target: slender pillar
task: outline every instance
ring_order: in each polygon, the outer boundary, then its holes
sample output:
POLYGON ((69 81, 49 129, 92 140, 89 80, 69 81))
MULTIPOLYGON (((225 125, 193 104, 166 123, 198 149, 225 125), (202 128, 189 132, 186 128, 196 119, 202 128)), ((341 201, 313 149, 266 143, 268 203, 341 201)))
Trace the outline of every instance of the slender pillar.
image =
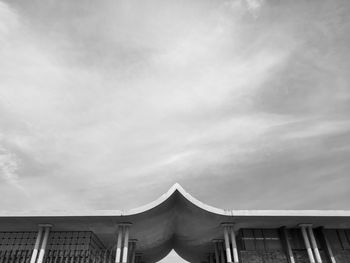
POLYGON ((41 241, 44 227, 43 226, 39 226, 39 228, 37 236, 34 247, 30 262, 31 263, 35 263, 37 258, 38 253, 41 241))
POLYGON ((136 263, 141 263, 142 259, 142 253, 135 253, 135 256, 136 260, 135 258, 136 263))
POLYGON ((237 247, 236 238, 234 230, 234 226, 233 224, 230 228, 231 239, 232 245, 233 261, 234 263, 238 263, 239 261, 238 251, 237 247))
POLYGON ((131 239, 130 242, 130 263, 135 263, 136 251, 136 244, 137 240, 135 239, 131 239))
POLYGON ((333 254, 333 252, 328 239, 325 232, 323 227, 321 227, 320 229, 320 233, 321 232, 324 245, 324 246, 326 249, 327 254, 331 263, 336 263, 336 260, 333 254))
POLYGON ((123 226, 119 225, 118 230, 117 236, 117 240, 116 257, 115 262, 118 263, 122 262, 121 261, 121 250, 123 231, 123 226))
POLYGON ((125 225, 124 228, 124 243, 122 259, 122 263, 127 263, 128 256, 128 252, 129 236, 129 225, 125 225))
POLYGON ((311 242, 311 246, 312 246, 317 263, 322 263, 322 261, 318 248, 317 244, 312 227, 311 225, 307 227, 309 234, 311 242))
POLYGON ((287 227, 282 227, 280 230, 280 234, 282 238, 282 240, 285 246, 285 250, 287 255, 288 262, 291 263, 295 263, 294 255, 293 254, 292 249, 286 228, 287 227))
POLYGON ((219 258, 219 253, 218 244, 218 240, 213 240, 214 244, 215 256, 215 263, 220 263, 219 258))
POLYGON ((218 243, 220 246, 220 253, 221 263, 225 263, 225 256, 224 249, 225 251, 224 247, 224 243, 221 239, 220 243, 218 243))
POLYGON ((307 235, 306 228, 309 225, 302 224, 300 225, 299 225, 301 229, 302 234, 307 251, 309 257, 310 263, 315 263, 315 259, 311 248, 309 240, 307 235))
POLYGON ((45 229, 45 231, 42 242, 38 257, 36 263, 42 263, 44 258, 46 248, 50 231, 50 230, 52 226, 50 225, 43 225, 45 229))
POLYGON ((225 245, 226 255, 227 263, 232 263, 231 250, 230 245, 228 229, 230 227, 226 225, 224 225, 224 235, 225 245))

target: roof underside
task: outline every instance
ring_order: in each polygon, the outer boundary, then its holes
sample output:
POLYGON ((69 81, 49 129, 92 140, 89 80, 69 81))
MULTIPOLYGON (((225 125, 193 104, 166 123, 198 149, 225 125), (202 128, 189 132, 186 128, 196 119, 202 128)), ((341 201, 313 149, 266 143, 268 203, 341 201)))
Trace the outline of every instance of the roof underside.
POLYGON ((138 240, 137 251, 143 253, 144 260, 149 263, 158 261, 164 257, 173 249, 182 257, 189 262, 200 262, 205 256, 207 252, 212 250, 212 239, 222 238, 222 230, 220 224, 224 222, 234 222, 236 228, 277 228, 282 226, 295 227, 300 223, 312 223, 315 227, 322 226, 329 228, 350 228, 350 211, 318 211, 254 210, 224 210, 211 207, 200 202, 184 191, 177 183, 164 195, 154 202, 140 208, 124 212, 120 211, 88 211, 80 214, 74 213, 58 213, 44 214, 34 213, 30 214, 22 213, 0 215, 0 231, 23 231, 36 230, 39 223, 51 223, 54 231, 93 231, 107 247, 112 246, 116 243, 116 231, 118 223, 131 222, 130 238, 138 240))

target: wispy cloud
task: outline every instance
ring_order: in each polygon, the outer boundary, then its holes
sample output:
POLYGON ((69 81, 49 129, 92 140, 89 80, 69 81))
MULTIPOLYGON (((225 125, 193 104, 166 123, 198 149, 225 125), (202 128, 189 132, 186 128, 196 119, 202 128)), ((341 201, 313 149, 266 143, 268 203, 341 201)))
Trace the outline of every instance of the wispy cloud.
POLYGON ((0 179, 4 180, 4 181, 9 183, 13 186, 18 188, 22 188, 18 181, 18 176, 17 171, 19 168, 19 161, 16 155, 13 154, 8 151, 0 145, 0 179))
MULTIPOLYGON (((73 1, 39 1, 30 5, 25 1, 0 1, 0 119, 2 154, 2 177, 5 183, 0 186, 9 198, 1 204, 5 207, 16 209, 30 206, 34 209, 53 208, 128 208, 156 197, 175 181, 180 181, 206 201, 226 206, 225 200, 238 200, 230 207, 255 208, 267 203, 269 209, 286 205, 290 208, 305 207, 291 196, 306 192, 305 177, 319 178, 317 187, 322 188, 326 178, 333 178, 327 183, 341 195, 346 195, 342 186, 347 182, 345 157, 349 156, 348 119, 350 92, 348 86, 349 52, 347 23, 339 23, 349 6, 341 1, 320 5, 309 1, 276 3, 255 0, 209 1, 134 0, 89 2, 73 1), (24 193, 9 191, 16 184, 24 188, 28 198, 22 203, 15 204, 8 201, 24 193), (228 192, 212 195, 203 190, 209 186, 215 188, 224 187, 228 192), (287 182, 293 185, 279 203, 282 186, 287 182), (260 201, 250 197, 258 193, 265 198, 260 201), (332 155, 324 153, 331 148, 332 155), (242 187, 247 187, 245 193, 241 193, 242 187)), ((307 199, 313 205, 317 198, 323 200, 320 192, 313 192, 307 199)))
POLYGON ((246 0, 246 3, 248 7, 248 9, 252 14, 253 15, 256 17, 257 17, 259 10, 262 6, 264 2, 264 0, 246 0))

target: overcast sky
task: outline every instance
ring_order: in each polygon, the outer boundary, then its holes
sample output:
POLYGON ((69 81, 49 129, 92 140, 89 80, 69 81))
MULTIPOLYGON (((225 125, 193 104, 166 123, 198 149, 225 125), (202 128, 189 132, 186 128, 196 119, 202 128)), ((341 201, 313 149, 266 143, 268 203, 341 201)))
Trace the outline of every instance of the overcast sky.
POLYGON ((156 199, 176 182, 201 201, 220 208, 243 209, 350 209, 350 15, 350 4, 348 0, 143 0, 7 0, 0 1, 0 210, 95 209, 124 209, 133 208, 156 199))

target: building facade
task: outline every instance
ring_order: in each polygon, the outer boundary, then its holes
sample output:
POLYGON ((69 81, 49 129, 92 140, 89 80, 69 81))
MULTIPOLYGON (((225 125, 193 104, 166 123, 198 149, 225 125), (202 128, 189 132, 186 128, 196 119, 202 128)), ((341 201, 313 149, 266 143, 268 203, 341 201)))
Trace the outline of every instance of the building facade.
POLYGON ((152 263, 161 260, 173 249, 185 260, 195 263, 341 263, 350 263, 350 211, 327 211, 311 210, 307 211, 283 210, 223 210, 203 204, 184 191, 180 185, 176 184, 168 192, 152 203, 142 207, 128 211, 90 211, 75 213, 29 213, 5 214, 0 215, 0 263, 152 263))

